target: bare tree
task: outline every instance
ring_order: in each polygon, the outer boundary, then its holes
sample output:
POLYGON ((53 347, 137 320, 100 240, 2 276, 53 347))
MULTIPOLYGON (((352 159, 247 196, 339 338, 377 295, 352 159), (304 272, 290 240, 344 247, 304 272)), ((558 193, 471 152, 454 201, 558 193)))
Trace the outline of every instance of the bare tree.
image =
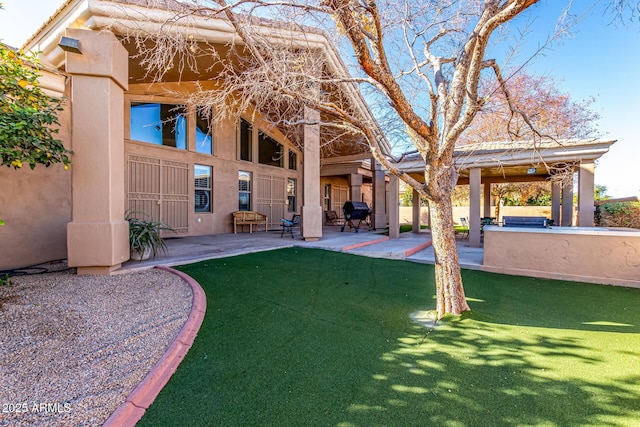
MULTIPOLYGON (((561 91, 556 80, 551 76, 539 76, 523 71, 510 78, 506 83, 511 103, 517 110, 527 111, 527 116, 537 132, 559 139, 568 140, 576 138, 595 138, 599 136, 596 124, 600 115, 590 107, 596 101, 592 98, 578 102, 573 100, 570 95, 561 91)), ((460 138, 460 144, 471 144, 486 141, 507 141, 511 140, 531 141, 536 135, 522 118, 513 114, 513 110, 503 92, 498 91, 485 105, 473 122, 460 138)), ((500 201, 508 197, 518 196, 526 200, 531 196, 549 191, 549 183, 531 182, 496 183, 492 187, 492 194, 495 199, 495 216, 499 217, 500 201)), ((546 165, 550 173, 548 180, 565 185, 573 185, 573 169, 575 164, 546 165)), ((495 82, 484 82, 485 90, 490 91, 495 82)))
MULTIPOLYGON (((597 125, 600 115, 591 108, 596 99, 592 98, 581 101, 574 101, 568 93, 563 93, 559 88, 558 82, 551 76, 540 76, 521 71, 506 82, 511 99, 511 103, 518 110, 527 111, 527 115, 537 132, 559 139, 590 138, 598 137, 597 125)), ((488 141, 531 140, 536 136, 520 116, 514 115, 503 92, 497 91, 478 114, 473 122, 461 137, 460 142, 466 144, 488 141)), ((485 82, 485 92, 491 92, 491 82, 485 82)))
POLYGON ((604 0, 607 4, 607 9, 614 17, 614 19, 623 22, 628 19, 631 21, 636 20, 640 17, 640 1, 634 0, 604 0))
MULTIPOLYGON (((219 119, 248 111, 259 111, 295 141, 299 124, 320 123, 323 134, 329 135, 324 150, 335 146, 336 140, 367 144, 373 157, 392 173, 429 200, 433 246, 436 257, 436 290, 438 319, 447 313, 458 314, 469 309, 462 284, 453 225, 451 196, 458 177, 453 155, 456 144, 494 92, 484 93, 480 84, 482 76, 494 79, 507 100, 508 88, 497 61, 486 57, 488 45, 504 31, 506 25, 540 0, 321 0, 238 0, 232 3, 224 0, 164 0, 177 12, 160 36, 152 33, 153 43, 148 43, 140 29, 130 29, 136 34, 142 63, 159 76, 171 66, 194 68, 198 58, 207 55, 214 59, 219 70, 215 84, 202 84, 190 99, 194 104, 211 106, 219 119), (239 37, 227 51, 212 50, 187 31, 176 30, 195 16, 225 17, 239 37), (424 183, 401 170, 388 141, 378 130, 380 125, 388 131, 387 122, 402 130, 401 141, 410 141, 425 162, 424 183), (322 42, 328 37, 338 46, 349 51, 341 58, 352 58, 354 66, 351 77, 341 72, 343 60, 322 42), (365 91, 369 103, 377 113, 377 124, 368 112, 359 110, 352 101, 359 96, 358 85, 365 91), (319 112, 320 120, 301 113, 309 109, 319 112), (268 21, 264 17, 277 17, 280 22, 268 21)), ((532 130, 532 125, 521 111, 509 105, 532 130)))

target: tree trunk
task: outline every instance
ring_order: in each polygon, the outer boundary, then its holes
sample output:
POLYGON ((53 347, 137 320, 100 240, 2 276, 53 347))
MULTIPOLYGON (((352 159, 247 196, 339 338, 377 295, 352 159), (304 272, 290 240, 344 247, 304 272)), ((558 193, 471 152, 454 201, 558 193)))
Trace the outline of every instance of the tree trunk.
POLYGON ((437 305, 437 319, 441 318, 448 313, 458 315, 470 309, 466 301, 460 270, 454 229, 451 199, 450 194, 449 197, 445 196, 436 201, 429 200, 432 240, 435 256, 436 301, 437 305))
POLYGON ((495 201, 495 213, 496 221, 499 221, 500 211, 501 204, 502 200, 502 198, 498 197, 495 201))

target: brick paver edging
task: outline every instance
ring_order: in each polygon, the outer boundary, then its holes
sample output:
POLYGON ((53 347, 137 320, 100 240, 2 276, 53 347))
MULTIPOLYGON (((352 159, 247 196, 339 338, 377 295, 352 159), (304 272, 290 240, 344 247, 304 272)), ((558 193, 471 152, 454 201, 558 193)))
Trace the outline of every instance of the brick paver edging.
POLYGON ((406 258, 410 257, 432 245, 432 241, 430 240, 426 242, 405 251, 405 256, 406 258))
POLYGON ((202 323, 206 309, 206 296, 200 285, 191 277, 181 272, 165 266, 157 266, 155 267, 176 274, 188 283, 192 289, 193 299, 191 311, 185 323, 165 353, 141 382, 109 418, 105 423, 106 427, 134 426, 139 421, 178 367, 193 343, 202 323))
POLYGON ((343 251, 347 251, 367 246, 372 245, 386 241, 390 239, 387 235, 387 237, 380 238, 375 240, 362 242, 346 246, 345 245, 342 249, 343 251))

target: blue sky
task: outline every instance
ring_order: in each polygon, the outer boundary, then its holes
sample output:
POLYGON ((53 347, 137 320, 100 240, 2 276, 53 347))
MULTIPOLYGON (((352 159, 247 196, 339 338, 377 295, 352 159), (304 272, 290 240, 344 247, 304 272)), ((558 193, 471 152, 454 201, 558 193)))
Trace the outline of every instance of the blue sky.
MULTIPOLYGON (((596 101, 591 107, 602 116, 597 126, 603 137, 618 140, 599 161, 595 173, 596 184, 607 185, 610 194, 618 198, 640 194, 640 21, 628 22, 623 25, 612 23, 613 16, 605 11, 606 1, 601 1, 591 9, 592 0, 575 0, 571 11, 582 18, 572 29, 571 37, 566 37, 532 61, 527 68, 532 73, 556 76, 562 91, 570 94, 573 100, 580 101, 594 96, 596 101)), ((531 11, 536 17, 531 35, 522 51, 521 60, 526 59, 525 51, 534 49, 545 40, 557 19, 561 9, 567 2, 555 0, 544 0, 531 11)))
MULTIPOLYGON (((593 0, 575 0, 571 12, 585 17, 572 28, 572 37, 566 37, 529 63, 528 70, 533 73, 556 76, 562 91, 568 93, 577 102, 594 96, 597 102, 591 107, 601 115, 598 127, 603 137, 617 139, 617 143, 598 162, 595 175, 596 183, 608 186, 610 196, 619 197, 640 195, 640 109, 640 22, 636 21, 622 25, 613 25, 611 15, 605 13, 603 0, 588 12, 593 0)), ((5 43, 18 47, 62 4, 62 0, 3 0, 4 10, 0 12, 0 39, 5 43)), ((528 59, 528 53, 545 41, 566 1, 544 0, 530 11, 535 18, 526 42, 518 54, 521 61, 528 59)))

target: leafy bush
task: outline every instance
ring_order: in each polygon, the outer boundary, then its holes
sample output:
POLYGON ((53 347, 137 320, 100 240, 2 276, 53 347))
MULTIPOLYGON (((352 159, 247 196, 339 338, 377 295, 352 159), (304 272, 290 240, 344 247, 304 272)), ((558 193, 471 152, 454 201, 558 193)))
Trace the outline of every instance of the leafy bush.
POLYGON ((174 232, 175 230, 169 226, 161 222, 153 220, 150 215, 143 212, 128 212, 125 219, 129 222, 129 228, 130 250, 141 255, 148 251, 154 258, 161 251, 166 253, 166 245, 161 235, 161 231, 170 231, 174 232))
POLYGON ((3 274, 5 275, 0 276, 0 286, 5 286, 12 285, 13 283, 11 280, 9 275, 7 274, 3 274))
POLYGON ((32 170, 38 164, 49 166, 55 163, 63 163, 66 170, 71 163, 70 156, 72 152, 66 149, 60 140, 54 138, 59 126, 57 112, 62 110, 62 100, 51 97, 41 90, 38 80, 40 76, 37 58, 33 55, 28 55, 21 51, 15 51, 0 44, 0 164, 19 170, 27 162, 32 170))
POLYGON ((614 202, 610 203, 605 203, 596 207, 595 221, 598 226, 611 227, 640 228, 640 202, 614 202))

